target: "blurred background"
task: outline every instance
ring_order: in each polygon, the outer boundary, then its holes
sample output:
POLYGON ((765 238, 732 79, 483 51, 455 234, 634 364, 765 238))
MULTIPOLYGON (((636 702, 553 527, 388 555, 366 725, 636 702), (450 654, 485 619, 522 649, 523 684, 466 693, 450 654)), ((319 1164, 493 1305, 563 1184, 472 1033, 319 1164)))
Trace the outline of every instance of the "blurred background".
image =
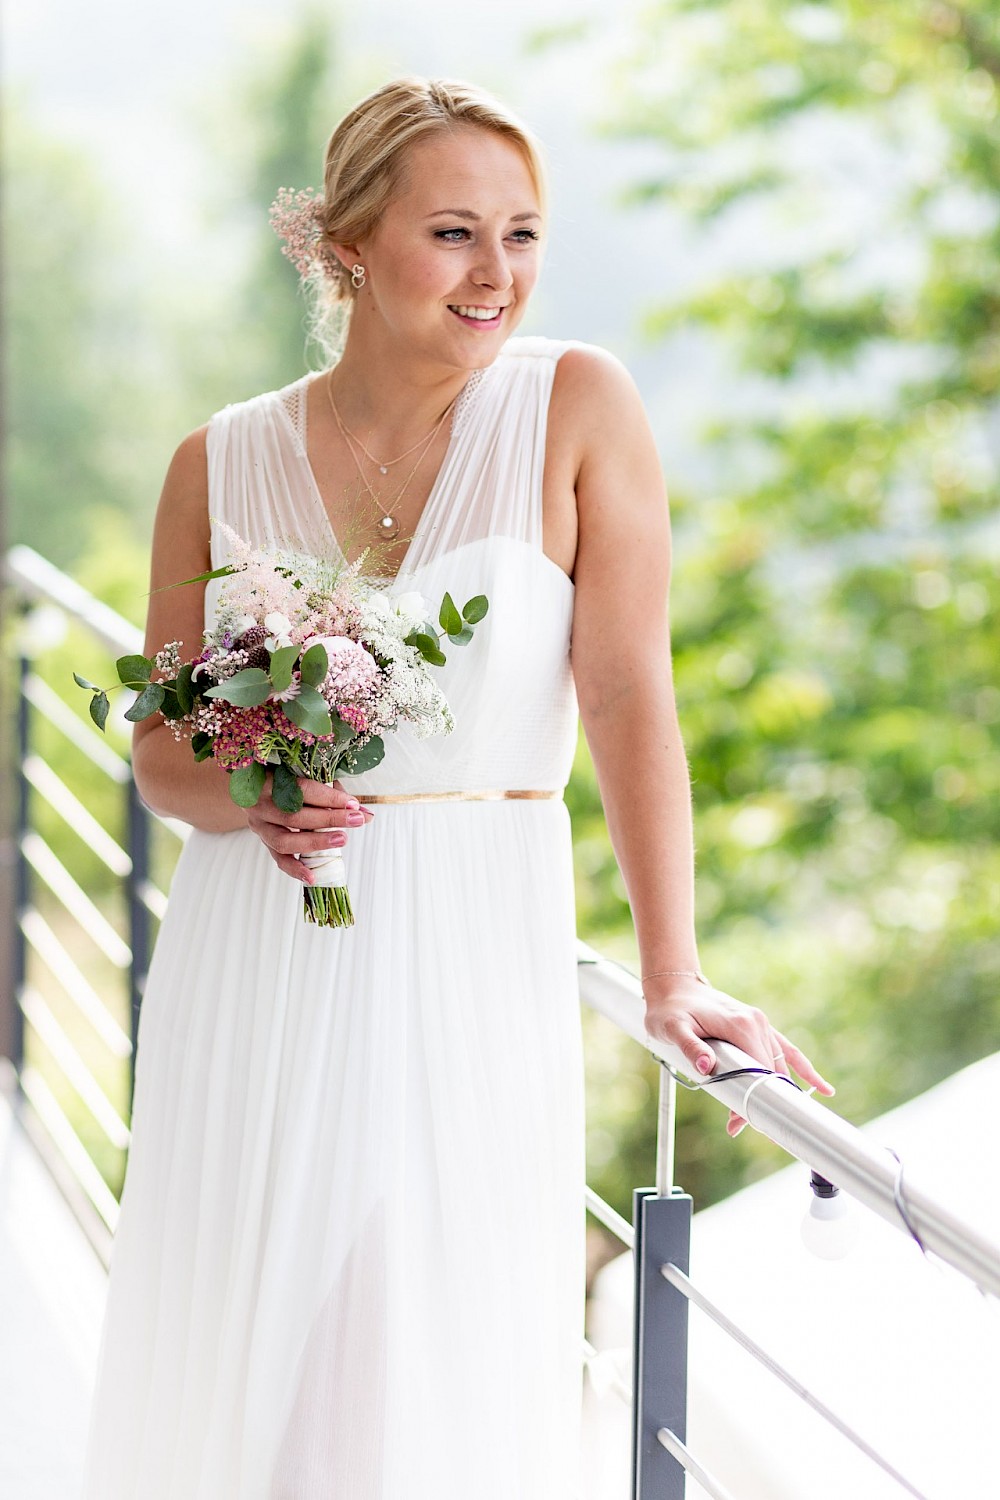
MULTIPOLYGON (((291 381, 320 356, 307 348, 295 275, 266 223, 276 189, 319 184, 326 136, 355 99, 399 72, 466 77, 501 94, 548 145, 555 208, 544 276, 522 330, 595 342, 615 351, 636 375, 657 436, 676 520, 675 669, 696 801, 702 963, 717 986, 766 1009, 838 1085, 837 1111, 860 1124, 997 1048, 1000 1023, 997 596, 1000 333, 1000 17, 986 0, 624 2, 613 8, 575 0, 517 0, 473 10, 455 0, 369 0, 362 6, 184 0, 156 8, 113 0, 8 0, 5 17, 3 170, 7 543, 26 542, 138 625, 143 619, 151 522, 167 462, 181 437, 224 404, 291 381)), ((632 1186, 652 1181, 656 1067, 639 1048, 588 1013, 589 1153, 593 1186, 628 1215, 632 1186)), ((583 738, 567 798, 574 820, 579 935, 632 967, 638 955, 583 738)), ((780 1153, 751 1132, 730 1144, 717 1107, 682 1096, 677 1177, 702 1208, 773 1169, 780 1153)), ((72 667, 106 681, 110 659, 37 627, 35 670, 64 692, 72 667)), ((98 905, 112 877, 42 809, 44 833, 98 905)), ((125 1164, 57 1081, 114 1189, 125 1164)), ((55 736, 44 753, 84 802, 95 793, 55 736)), ((45 1048, 29 1033, 35 1067, 46 1070, 45 1048)))

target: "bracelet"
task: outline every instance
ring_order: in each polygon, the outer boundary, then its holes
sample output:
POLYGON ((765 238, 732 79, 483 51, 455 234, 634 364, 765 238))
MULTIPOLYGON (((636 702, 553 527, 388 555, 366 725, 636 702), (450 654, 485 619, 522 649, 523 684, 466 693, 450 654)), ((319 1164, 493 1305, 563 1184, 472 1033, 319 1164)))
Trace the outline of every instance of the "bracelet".
POLYGON ((648 979, 655 977, 668 976, 691 977, 708 986, 709 981, 701 971, 689 970, 670 969, 663 971, 654 971, 653 973, 641 976, 640 983, 644 983, 648 979))

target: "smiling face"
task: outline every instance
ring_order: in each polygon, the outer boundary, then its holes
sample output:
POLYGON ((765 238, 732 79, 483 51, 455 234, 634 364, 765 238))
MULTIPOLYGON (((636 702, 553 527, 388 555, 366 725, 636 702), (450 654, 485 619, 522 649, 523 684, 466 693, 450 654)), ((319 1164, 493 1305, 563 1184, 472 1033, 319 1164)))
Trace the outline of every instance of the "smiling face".
POLYGON ((468 371, 490 363, 521 320, 540 269, 543 228, 538 197, 526 159, 516 144, 491 130, 464 126, 427 137, 408 150, 403 180, 373 233, 355 247, 338 246, 348 265, 358 258, 367 270, 367 282, 352 311, 352 327, 403 342, 416 357, 468 371))

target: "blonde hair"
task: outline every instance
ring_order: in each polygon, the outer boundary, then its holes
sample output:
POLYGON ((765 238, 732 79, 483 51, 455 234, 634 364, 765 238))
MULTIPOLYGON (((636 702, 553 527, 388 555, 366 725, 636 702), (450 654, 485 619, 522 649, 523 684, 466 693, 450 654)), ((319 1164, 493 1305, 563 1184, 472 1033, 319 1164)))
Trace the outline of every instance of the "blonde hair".
POLYGON ((421 140, 464 126, 482 128, 507 139, 522 152, 536 191, 544 219, 548 205, 548 178, 541 145, 532 132, 513 112, 480 87, 460 81, 411 75, 394 79, 358 102, 339 122, 329 140, 325 154, 324 197, 318 213, 324 250, 308 280, 312 295, 311 335, 332 362, 341 354, 356 296, 350 273, 330 248, 333 243, 352 243, 371 235, 402 183, 408 150, 421 140))

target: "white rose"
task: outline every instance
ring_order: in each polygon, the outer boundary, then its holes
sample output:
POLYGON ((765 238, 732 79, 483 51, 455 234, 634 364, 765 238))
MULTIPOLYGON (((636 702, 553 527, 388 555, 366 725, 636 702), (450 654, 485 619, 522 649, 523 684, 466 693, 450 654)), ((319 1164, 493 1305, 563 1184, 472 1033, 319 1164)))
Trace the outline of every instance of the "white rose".
POLYGON ((411 591, 400 594, 394 601, 397 613, 404 623, 414 626, 424 623, 428 620, 431 609, 430 601, 418 591, 411 591))
POLYGON ((264 644, 269 651, 273 652, 278 649, 290 646, 292 642, 291 637, 291 622, 285 615, 279 612, 271 612, 264 618, 264 627, 268 630, 269 634, 264 644))

